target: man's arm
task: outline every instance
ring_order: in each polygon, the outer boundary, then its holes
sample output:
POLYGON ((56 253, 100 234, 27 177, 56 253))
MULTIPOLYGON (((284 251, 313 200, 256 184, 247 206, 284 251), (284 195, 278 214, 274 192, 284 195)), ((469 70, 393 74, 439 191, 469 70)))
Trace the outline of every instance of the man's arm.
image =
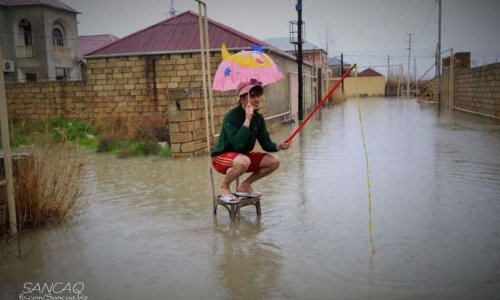
POLYGON ((267 152, 276 152, 280 150, 280 149, 276 143, 271 140, 270 136, 265 123, 265 120, 261 114, 259 117, 259 129, 258 127, 259 133, 257 137, 257 138, 263 150, 267 152))

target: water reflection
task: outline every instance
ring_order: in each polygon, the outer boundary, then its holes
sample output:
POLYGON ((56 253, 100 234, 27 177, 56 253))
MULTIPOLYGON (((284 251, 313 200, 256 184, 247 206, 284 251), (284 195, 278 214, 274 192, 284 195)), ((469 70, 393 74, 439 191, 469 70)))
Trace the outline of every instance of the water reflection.
POLYGON ((253 221, 248 218, 240 218, 238 222, 219 222, 218 218, 214 217, 214 232, 216 235, 212 248, 213 257, 215 257, 216 271, 219 278, 223 283, 225 291, 230 298, 241 299, 260 299, 267 298, 272 295, 273 288, 279 278, 281 263, 281 258, 279 254, 280 249, 271 242, 266 242, 260 241, 258 236, 264 229, 260 217, 253 221))

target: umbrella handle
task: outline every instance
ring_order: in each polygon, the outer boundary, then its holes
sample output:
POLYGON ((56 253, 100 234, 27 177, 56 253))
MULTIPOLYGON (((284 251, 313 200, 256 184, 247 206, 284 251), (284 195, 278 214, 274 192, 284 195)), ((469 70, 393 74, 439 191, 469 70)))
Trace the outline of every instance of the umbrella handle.
POLYGON ((346 71, 346 72, 341 78, 330 90, 323 98, 306 117, 295 130, 285 141, 284 143, 290 143, 292 140, 302 129, 312 116, 324 103, 338 87, 350 73, 356 66, 356 64, 355 64, 350 68, 346 71))

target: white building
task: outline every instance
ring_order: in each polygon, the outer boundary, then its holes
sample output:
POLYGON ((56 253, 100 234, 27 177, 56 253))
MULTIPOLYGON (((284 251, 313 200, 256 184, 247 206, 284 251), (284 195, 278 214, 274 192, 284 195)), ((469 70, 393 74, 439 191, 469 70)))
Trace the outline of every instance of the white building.
POLYGON ((57 0, 0 0, 0 40, 3 52, 2 68, 7 82, 45 81, 60 80, 81 80, 81 73, 77 26, 77 11, 57 0))

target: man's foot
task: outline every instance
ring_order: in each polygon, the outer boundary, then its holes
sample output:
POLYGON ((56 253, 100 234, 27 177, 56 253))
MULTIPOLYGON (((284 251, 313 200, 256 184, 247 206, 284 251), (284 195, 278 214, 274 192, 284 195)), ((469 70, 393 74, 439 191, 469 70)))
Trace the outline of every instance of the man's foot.
POLYGON ((235 193, 237 196, 244 197, 251 197, 255 198, 257 197, 261 197, 263 194, 254 189, 251 186, 247 187, 243 187, 241 186, 237 188, 237 192, 235 193))
POLYGON ((228 188, 221 188, 221 194, 217 197, 221 200, 227 203, 238 201, 238 198, 234 195, 232 194, 228 188))
POLYGON ((237 202, 239 200, 236 196, 232 194, 227 194, 229 195, 219 195, 218 198, 219 199, 224 202, 229 203, 237 202))

